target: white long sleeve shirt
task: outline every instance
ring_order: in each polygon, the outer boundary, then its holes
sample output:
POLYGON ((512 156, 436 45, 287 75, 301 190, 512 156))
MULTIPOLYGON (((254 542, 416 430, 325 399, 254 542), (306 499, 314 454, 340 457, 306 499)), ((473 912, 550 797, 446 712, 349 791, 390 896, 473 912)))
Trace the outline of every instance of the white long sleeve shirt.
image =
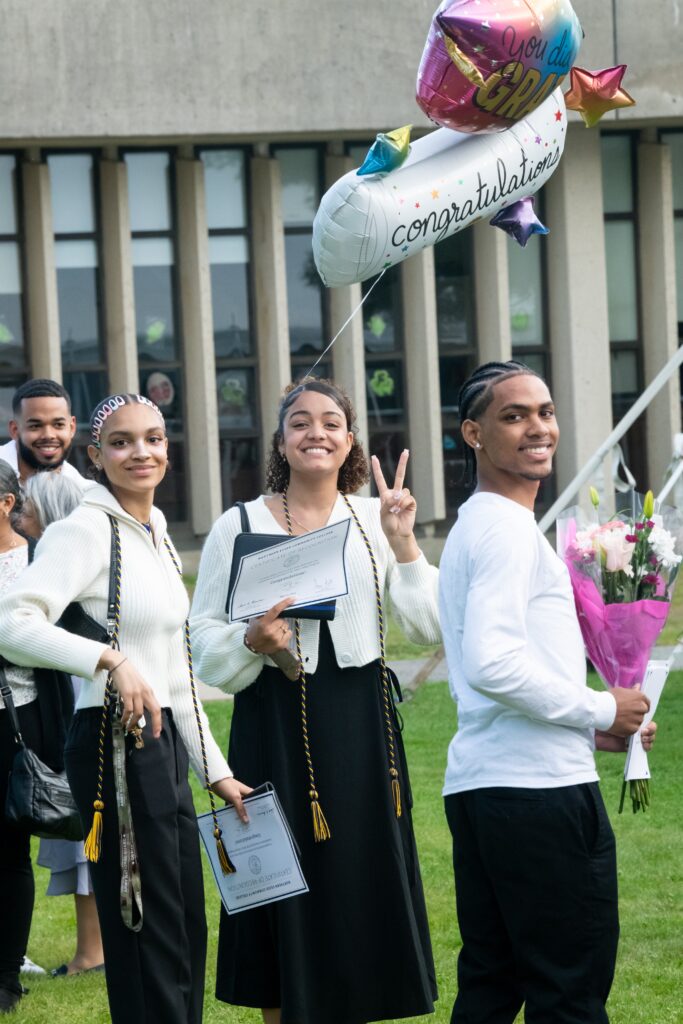
MULTIPOLYGON (((214 525, 203 547, 190 621, 193 650, 198 673, 206 683, 235 694, 255 681, 265 664, 273 665, 272 659, 251 652, 243 645, 245 623, 229 623, 225 608, 235 535, 241 531, 239 511, 234 507, 223 514, 214 525)), ((438 570, 427 563, 424 554, 411 563, 397 563, 380 525, 380 500, 351 496, 350 500, 371 543, 377 564, 381 594, 388 592, 394 613, 407 636, 415 642, 426 644, 438 643, 441 637, 438 616, 438 570)), ((342 668, 365 665, 378 658, 380 653, 375 592, 371 565, 367 549, 356 525, 352 521, 346 548, 346 564, 349 583, 349 595, 337 599, 335 616, 329 626, 338 665, 342 668)), ((252 532, 287 535, 269 510, 262 496, 246 505, 252 532)), ((301 620, 301 639, 306 671, 311 674, 317 667, 320 622, 316 620, 301 620)), ((340 495, 330 515, 329 524, 349 518, 349 511, 340 495)))
POLYGON ((440 607, 451 693, 458 706, 458 729, 449 747, 444 794, 495 786, 530 788, 557 787, 597 781, 594 758, 594 729, 609 729, 616 715, 616 702, 609 692, 595 692, 587 687, 584 650, 567 569, 537 528, 533 513, 518 503, 496 494, 477 492, 460 508, 458 519, 448 538, 440 565, 440 607))
MULTIPOLYGON (((184 624, 189 608, 187 592, 165 546, 166 522, 161 511, 153 507, 151 517, 152 535, 120 506, 112 494, 100 484, 86 491, 82 504, 68 517, 49 526, 36 547, 34 559, 0 599, 0 652, 12 663, 23 666, 56 668, 84 678, 76 709, 102 706, 107 673, 96 669, 106 645, 70 633, 54 624, 70 602, 78 601, 97 622, 106 623, 111 533, 107 512, 115 517, 120 529, 122 567, 120 649, 152 688, 161 706, 170 708, 196 773, 203 779, 199 733, 192 700, 184 638, 184 624)), ((206 716, 200 708, 211 783, 232 774, 210 731, 206 716)))

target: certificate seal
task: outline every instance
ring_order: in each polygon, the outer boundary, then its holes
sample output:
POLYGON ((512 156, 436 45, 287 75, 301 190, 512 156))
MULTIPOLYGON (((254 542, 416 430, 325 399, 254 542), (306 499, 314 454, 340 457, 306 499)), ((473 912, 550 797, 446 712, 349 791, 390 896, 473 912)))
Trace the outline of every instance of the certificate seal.
POLYGON ((251 872, 255 875, 259 875, 261 872, 262 866, 260 858, 252 853, 248 860, 248 865, 251 872))

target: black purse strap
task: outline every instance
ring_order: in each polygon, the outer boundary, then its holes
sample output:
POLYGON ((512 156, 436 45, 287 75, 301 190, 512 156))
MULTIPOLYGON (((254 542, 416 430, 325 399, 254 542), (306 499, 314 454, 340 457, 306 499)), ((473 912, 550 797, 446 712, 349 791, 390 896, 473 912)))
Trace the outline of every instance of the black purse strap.
MULTIPOLYGON (((107 607, 107 632, 111 638, 115 626, 117 611, 117 603, 119 595, 118 577, 120 573, 120 563, 118 557, 117 536, 115 530, 115 524, 112 515, 107 515, 110 522, 110 568, 107 607)), ((34 538, 28 538, 28 565, 33 562, 37 542, 34 538)))
POLYGON ((241 531, 244 533, 252 533, 249 519, 245 504, 244 502, 239 501, 235 503, 239 510, 241 527, 241 531))
POLYGON ((13 693, 11 688, 7 681, 5 666, 8 664, 4 658, 0 661, 0 694, 3 699, 5 708, 8 714, 11 727, 13 731, 15 741, 20 749, 26 747, 21 734, 20 725, 15 705, 13 699, 13 693))

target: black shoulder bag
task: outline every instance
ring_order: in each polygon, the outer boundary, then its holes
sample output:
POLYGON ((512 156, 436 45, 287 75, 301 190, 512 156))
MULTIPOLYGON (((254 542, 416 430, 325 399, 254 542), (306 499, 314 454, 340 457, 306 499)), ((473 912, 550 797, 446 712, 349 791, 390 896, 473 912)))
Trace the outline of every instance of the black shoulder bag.
MULTIPOLYGON (((18 748, 12 763, 5 806, 5 818, 39 837, 81 840, 85 837, 81 819, 71 794, 65 772, 54 771, 26 746, 21 734, 20 724, 5 670, 9 662, 0 658, 0 689, 18 748)), ((69 631, 103 643, 108 641, 107 630, 86 613, 78 603, 71 603, 57 624, 69 631)), ((109 586, 109 607, 116 590, 115 561, 112 557, 109 586)), ((116 551, 112 532, 112 552, 116 551)))
POLYGON ((38 837, 74 840, 83 839, 83 827, 64 772, 54 772, 24 743, 11 689, 7 681, 4 662, 0 667, 0 689, 13 731, 18 749, 14 757, 9 777, 5 808, 5 818, 38 837))

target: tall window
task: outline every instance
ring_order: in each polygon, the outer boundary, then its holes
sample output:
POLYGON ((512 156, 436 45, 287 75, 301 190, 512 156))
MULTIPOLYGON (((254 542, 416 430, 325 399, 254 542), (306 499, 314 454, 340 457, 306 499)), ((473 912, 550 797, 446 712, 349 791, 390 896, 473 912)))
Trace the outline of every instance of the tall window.
MULTIPOLYGON (((536 234, 530 237, 525 247, 521 247, 512 237, 507 238, 508 260, 508 278, 512 356, 529 366, 551 384, 549 333, 546 303, 547 290, 546 268, 547 238, 536 234)), ((540 512, 552 502, 555 496, 555 478, 551 477, 541 482, 536 503, 540 512)), ((544 220, 542 191, 535 198, 535 208, 540 219, 544 220)))
POLYGON ((464 458, 457 396, 459 389, 477 364, 477 343, 476 339, 472 232, 465 229, 435 246, 435 266, 440 384, 442 411, 442 435, 447 513, 452 515, 468 495, 464 484, 464 458))
POLYGON ((179 318, 176 306, 175 229, 172 161, 168 151, 126 152, 132 242, 137 340, 141 391, 156 403, 164 413, 169 439, 169 455, 171 467, 159 492, 160 503, 170 521, 182 521, 187 519, 184 432, 184 386, 179 318))
MULTIPOLYGON (((670 147, 672 162, 674 234, 676 259, 676 279, 677 313, 679 344, 683 344, 683 131, 661 132, 661 141, 670 147)), ((683 369, 681 375, 681 395, 683 403, 683 369)))
POLYGON ((245 151, 241 149, 204 149, 200 154, 204 164, 213 313, 223 506, 228 508, 237 500, 251 500, 260 490, 260 422, 258 396, 258 364, 255 339, 252 329, 250 290, 250 250, 245 151))
MULTIPOLYGON (((400 453, 408 446, 408 418, 404 366, 404 338, 401 307, 401 290, 399 269, 393 268, 387 271, 369 296, 362 309, 364 333, 366 392, 368 424, 368 451, 379 458, 386 480, 393 480, 400 453)), ((363 283, 362 290, 365 296, 376 278, 363 283)))
POLYGON ((23 297, 21 259, 21 239, 18 196, 18 180, 19 172, 15 155, 8 154, 0 156, 0 437, 7 438, 7 423, 12 416, 11 399, 14 391, 29 375, 24 333, 23 297))
MULTIPOLYGON (((369 436, 366 441, 369 452, 379 457, 386 480, 392 480, 401 453, 408 445, 408 415, 404 367, 404 340, 400 272, 397 267, 387 270, 362 307, 365 359, 366 394, 369 436)), ((362 164, 371 143, 362 144, 348 144, 347 152, 356 168, 362 164)), ((366 297, 377 278, 362 283, 362 294, 366 297)))
POLYGON ((102 326, 102 297, 94 156, 89 153, 52 154, 48 157, 54 234, 63 382, 71 397, 73 412, 77 420, 76 462, 82 469, 86 464, 87 427, 92 409, 108 392, 106 357, 102 326))
MULTIPOLYGON (((284 227, 290 346, 293 378, 299 376, 307 371, 327 345, 324 306, 324 287, 317 272, 312 253, 312 224, 322 193, 321 151, 314 147, 274 147, 273 152, 279 163, 282 189, 282 212, 284 227)), ((316 369, 316 376, 330 376, 331 364, 326 362, 316 369)))
MULTIPOLYGON (((637 227, 635 196, 635 161, 634 138, 631 134, 607 133, 602 136, 602 161, 609 324, 610 338, 613 416, 615 423, 627 412, 643 388, 642 353, 638 286, 637 227)), ((640 487, 648 485, 647 474, 644 418, 640 417, 622 440, 626 460, 640 487)))

